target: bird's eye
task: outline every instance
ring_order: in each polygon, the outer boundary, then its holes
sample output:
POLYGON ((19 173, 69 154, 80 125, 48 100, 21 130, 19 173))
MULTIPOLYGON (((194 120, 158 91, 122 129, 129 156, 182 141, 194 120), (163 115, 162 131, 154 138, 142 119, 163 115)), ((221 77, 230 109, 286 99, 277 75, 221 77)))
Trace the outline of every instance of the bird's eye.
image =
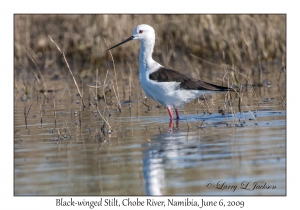
POLYGON ((139 34, 142 34, 143 32, 143 30, 139 30, 139 34))

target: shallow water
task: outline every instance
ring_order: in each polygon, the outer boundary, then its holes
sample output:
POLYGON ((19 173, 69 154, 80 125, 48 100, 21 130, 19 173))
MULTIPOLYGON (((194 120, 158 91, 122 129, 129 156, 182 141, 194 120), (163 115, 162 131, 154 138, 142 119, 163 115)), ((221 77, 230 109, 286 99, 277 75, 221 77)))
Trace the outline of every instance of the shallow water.
MULTIPOLYGON (((112 127, 112 133, 107 129, 102 133, 101 128, 104 122, 93 108, 87 107, 83 110, 77 100, 72 100, 67 97, 63 99, 55 99, 56 125, 55 121, 53 104, 47 101, 43 107, 43 123, 40 122, 40 101, 33 98, 26 100, 15 99, 14 116, 14 195, 286 195, 286 112, 279 96, 272 90, 265 91, 263 86, 262 95, 257 96, 260 104, 259 108, 253 103, 243 107, 242 113, 226 111, 225 116, 216 112, 217 108, 211 105, 213 114, 207 114, 203 108, 192 102, 180 110, 181 119, 173 124, 173 133, 168 133, 169 119, 167 112, 164 108, 157 108, 153 101, 149 101, 149 110, 141 102, 140 97, 132 98, 133 103, 122 103, 122 114, 113 108, 109 109, 110 115, 107 119, 112 127), (32 105, 27 120, 27 129, 24 120, 24 106, 27 110, 32 105)), ((213 105, 224 106, 224 94, 219 96, 213 96, 213 105)))

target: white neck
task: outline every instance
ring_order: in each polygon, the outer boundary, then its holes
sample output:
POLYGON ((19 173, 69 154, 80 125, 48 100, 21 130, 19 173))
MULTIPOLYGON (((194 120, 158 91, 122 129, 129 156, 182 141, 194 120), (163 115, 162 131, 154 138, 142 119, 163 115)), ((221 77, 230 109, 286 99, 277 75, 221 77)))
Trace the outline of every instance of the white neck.
POLYGON ((152 55, 154 47, 155 40, 153 39, 154 40, 149 40, 145 41, 141 40, 140 43, 141 43, 140 47, 140 51, 139 56, 140 68, 139 66, 140 71, 144 69, 144 70, 149 69, 150 69, 151 65, 153 65, 154 61, 156 63, 152 58, 152 55))

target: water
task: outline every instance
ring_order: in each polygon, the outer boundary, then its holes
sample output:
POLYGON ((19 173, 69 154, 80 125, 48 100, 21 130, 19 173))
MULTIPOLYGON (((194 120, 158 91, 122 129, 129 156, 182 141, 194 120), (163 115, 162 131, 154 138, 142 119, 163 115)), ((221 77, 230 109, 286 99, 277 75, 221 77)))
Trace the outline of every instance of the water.
MULTIPOLYGON (((106 108, 105 116, 110 113, 107 119, 113 129, 111 133, 107 127, 102 131, 103 121, 93 107, 87 107, 83 110, 78 102, 80 97, 58 97, 45 102, 43 108, 43 124, 40 123, 40 107, 41 101, 33 97, 27 100, 15 99, 14 118, 14 195, 21 195, 286 195, 286 112, 281 99, 276 93, 275 88, 265 91, 266 87, 261 87, 262 94, 256 96, 261 106, 257 107, 255 103, 249 104, 251 100, 246 98, 241 114, 235 106, 235 114, 226 112, 224 116, 217 112, 217 106, 224 106, 224 95, 213 96, 215 108, 209 100, 212 114, 202 113, 208 111, 196 103, 192 102, 180 110, 181 119, 178 124, 174 123, 173 133, 168 133, 169 119, 166 109, 157 107, 153 101, 148 101, 149 109, 141 103, 141 97, 137 93, 130 106, 126 102, 122 104, 122 111, 121 115, 114 107, 106 108), (33 104, 28 115, 26 128, 24 117, 24 106, 27 110, 33 104), (53 100, 55 100, 56 124, 54 114, 53 100)), ((61 95, 64 90, 60 90, 56 96, 61 95)), ((101 111, 103 106, 98 105, 101 111)))

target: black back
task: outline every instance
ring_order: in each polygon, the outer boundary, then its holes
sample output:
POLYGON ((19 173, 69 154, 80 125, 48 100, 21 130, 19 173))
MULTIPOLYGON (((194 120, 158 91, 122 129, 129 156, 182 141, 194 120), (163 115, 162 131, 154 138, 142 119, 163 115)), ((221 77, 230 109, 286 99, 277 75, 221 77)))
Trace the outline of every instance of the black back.
POLYGON ((167 69, 163 67, 161 67, 161 68, 154 72, 149 75, 149 79, 152 80, 159 82, 180 82, 178 89, 195 90, 200 90, 221 91, 231 91, 232 89, 227 87, 221 86, 216 85, 209 83, 193 78, 189 77, 186 75, 171 69, 167 69))

